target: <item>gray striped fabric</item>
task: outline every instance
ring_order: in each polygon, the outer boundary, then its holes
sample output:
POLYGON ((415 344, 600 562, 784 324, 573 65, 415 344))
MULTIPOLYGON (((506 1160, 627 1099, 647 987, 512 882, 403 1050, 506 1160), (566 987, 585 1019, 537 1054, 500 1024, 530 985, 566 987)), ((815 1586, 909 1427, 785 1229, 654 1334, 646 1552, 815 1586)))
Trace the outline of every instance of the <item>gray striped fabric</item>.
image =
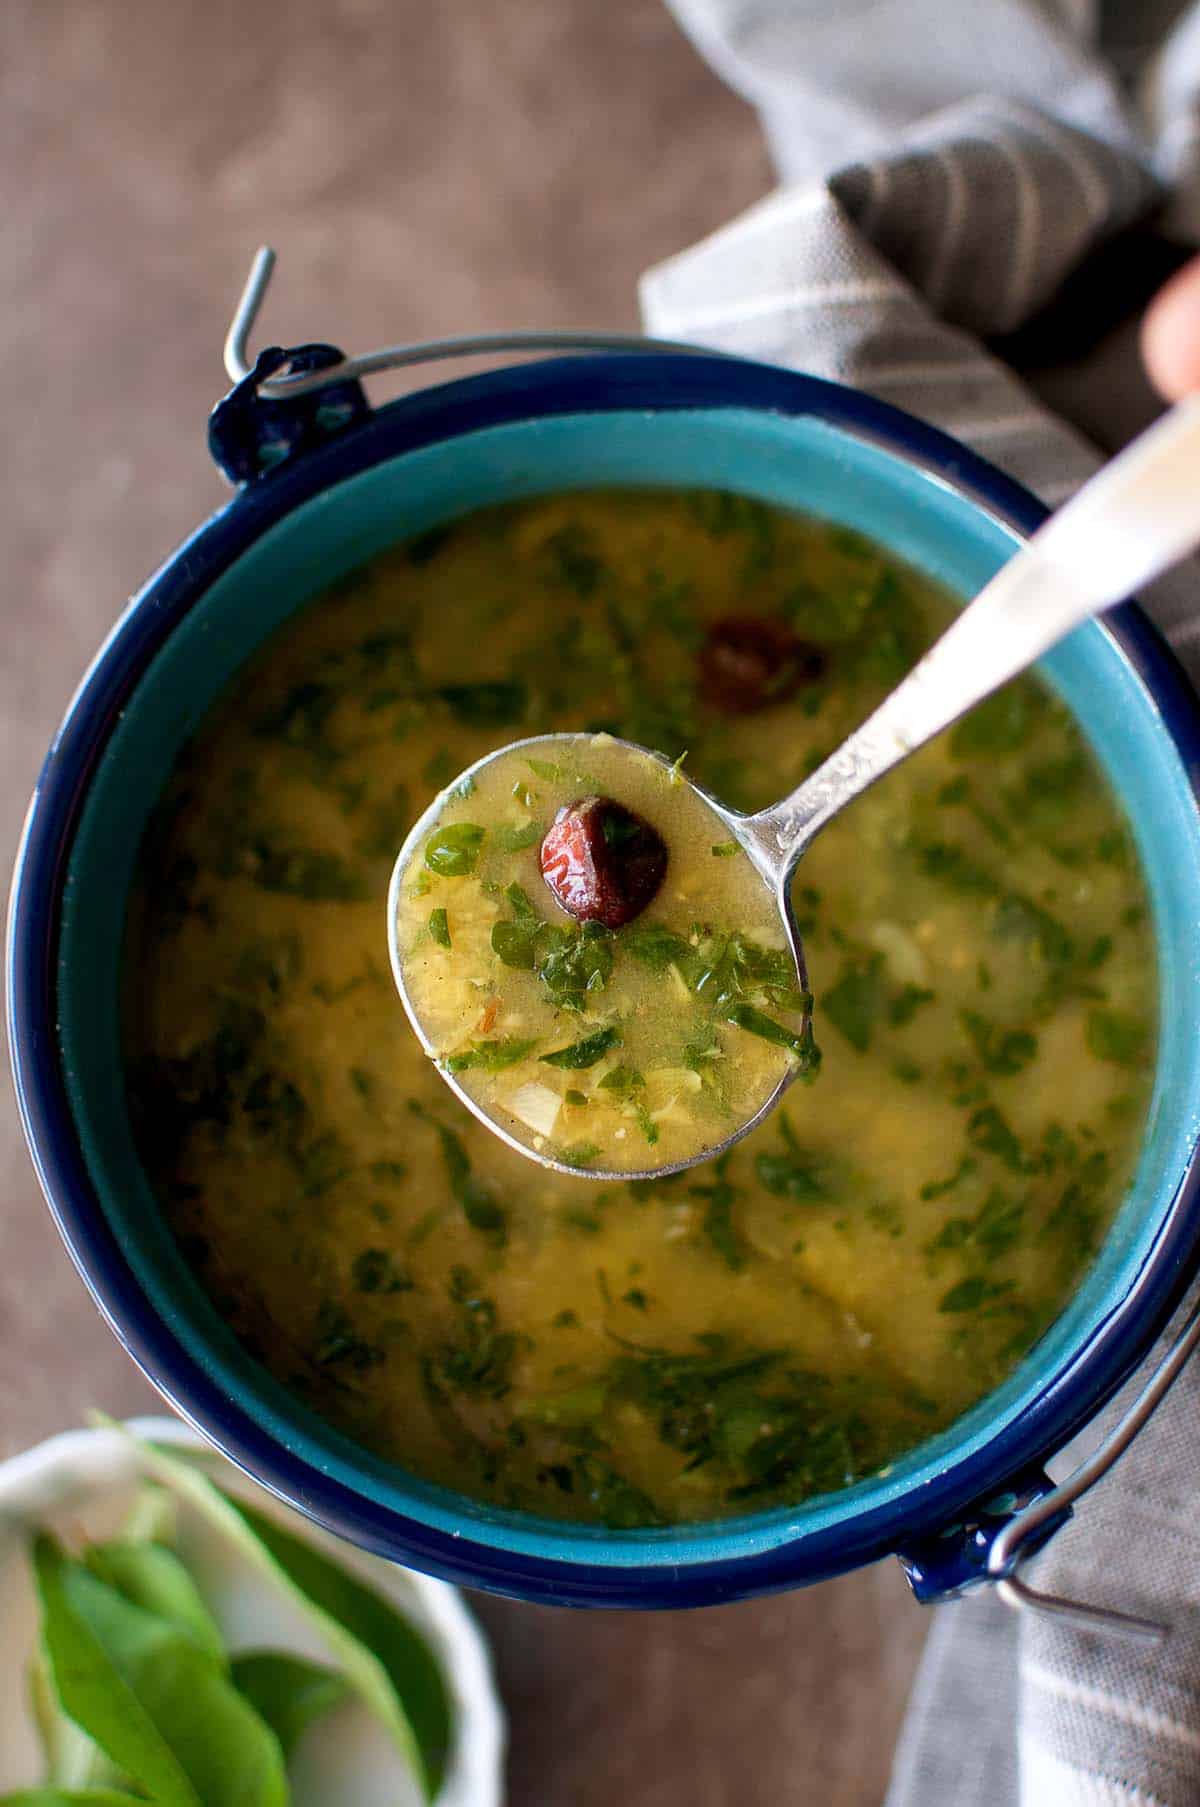
MULTIPOLYGON (((1200 15, 1159 0, 1107 11, 1124 35, 1106 61, 1090 0, 801 0, 672 0, 683 26, 724 75, 759 106, 786 184, 737 221, 645 275, 640 293, 647 329, 834 377, 900 405, 955 434, 1055 505, 1096 468, 1096 454, 978 342, 1029 319, 1091 250, 1166 200, 1176 231, 1200 226, 1200 15)), ((938 1610, 899 1749, 887 1807, 1180 1807, 1200 1801, 1200 1379, 1188 1375, 1134 1451, 1037 1562, 1039 1586, 1172 1620, 1175 1630, 1166 1649, 1152 1654, 1027 1615, 1019 1622, 995 1599, 979 1596, 938 1610)), ((1148 603, 1168 638, 1200 678, 1200 578, 1190 569, 1158 587, 1148 603)))

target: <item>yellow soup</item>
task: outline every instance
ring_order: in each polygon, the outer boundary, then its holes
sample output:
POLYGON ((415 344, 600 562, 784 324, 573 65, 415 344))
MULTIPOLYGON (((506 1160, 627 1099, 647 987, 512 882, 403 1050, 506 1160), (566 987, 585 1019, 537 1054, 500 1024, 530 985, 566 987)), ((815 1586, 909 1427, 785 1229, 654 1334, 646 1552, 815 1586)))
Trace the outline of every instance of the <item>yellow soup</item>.
MULTIPOLYGON (((793 893, 813 986, 821 1071, 720 1161, 651 1183, 544 1172, 488 1132, 452 1096, 412 1033, 388 969, 385 899, 391 867, 410 827, 438 791, 487 751, 554 729, 616 734, 659 750, 736 808, 757 809, 796 784, 891 689, 951 614, 938 588, 855 535, 723 494, 573 494, 482 512, 388 554, 297 616, 245 667, 183 756, 147 841, 130 921, 128 1039, 131 1108, 145 1165, 186 1256, 252 1354, 343 1432, 420 1474, 505 1506, 625 1525, 710 1518, 842 1487, 948 1423, 1006 1374, 1063 1307, 1122 1201, 1141 1139, 1155 1048, 1153 949, 1142 881, 1119 810, 1065 710, 1034 680, 1021 680, 884 780, 815 841, 793 893)), ((563 1100, 553 1134, 564 1146, 587 1138, 596 1068, 542 1070, 563 1100)), ((706 1097, 735 1059, 730 1028, 678 1058, 706 1097)), ((590 1005, 545 1053, 582 1038, 599 1018, 590 1005)))
MULTIPOLYGON (((816 1067, 807 1005, 773 894, 722 822, 674 765, 600 735, 529 744, 500 755, 445 792, 403 871, 397 895, 397 945, 407 995, 426 1042, 440 1064, 505 1131, 541 1155, 577 1169, 634 1172, 693 1161, 740 1130, 791 1075, 816 1067), (567 911, 543 877, 541 850, 568 818, 580 819, 580 799, 597 825, 598 857, 611 865, 648 839, 656 852, 653 896, 615 926, 567 911)), ((588 875, 597 882, 596 862, 585 852, 588 875)))

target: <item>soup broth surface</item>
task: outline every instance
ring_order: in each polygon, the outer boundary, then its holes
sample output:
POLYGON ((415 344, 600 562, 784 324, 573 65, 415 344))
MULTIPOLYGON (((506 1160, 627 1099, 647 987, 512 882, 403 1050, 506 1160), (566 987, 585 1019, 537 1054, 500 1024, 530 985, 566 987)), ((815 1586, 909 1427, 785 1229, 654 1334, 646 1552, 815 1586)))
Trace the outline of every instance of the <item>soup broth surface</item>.
MULTIPOLYGON (((416 1473, 505 1506, 623 1526, 707 1519, 833 1490, 871 1473, 946 1424, 1005 1376, 1062 1308, 1110 1224, 1131 1176, 1147 1109, 1155 1039, 1153 946, 1143 885, 1121 813, 1066 711, 1035 679, 1021 679, 881 782, 821 835, 804 858, 794 892, 816 1004, 820 1073, 722 1159, 657 1182, 593 1181, 541 1171, 489 1134, 450 1094, 413 1036, 388 970, 385 900, 391 865, 412 823, 440 788, 493 747, 562 728, 615 734, 658 749, 734 807, 756 810, 796 785, 883 698, 951 616, 946 594, 856 535, 727 494, 654 492, 568 494, 477 513, 382 557, 296 616, 249 662, 184 753, 147 837, 129 923, 127 1036, 130 1109, 144 1164, 187 1258, 251 1353, 338 1429, 416 1473)), ((563 1085, 563 1134, 586 1140, 589 1085, 563 1085)), ((679 1068, 711 1088, 720 1064, 697 1045, 679 1068)))

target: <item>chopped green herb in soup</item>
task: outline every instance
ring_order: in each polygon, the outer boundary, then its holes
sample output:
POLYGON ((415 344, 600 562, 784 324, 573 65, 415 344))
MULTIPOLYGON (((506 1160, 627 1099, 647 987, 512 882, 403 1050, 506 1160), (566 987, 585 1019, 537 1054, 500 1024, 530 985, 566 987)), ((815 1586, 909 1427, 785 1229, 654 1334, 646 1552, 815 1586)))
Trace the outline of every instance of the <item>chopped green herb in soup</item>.
POLYGON ((513 748, 447 792, 404 869, 397 896, 397 941, 407 996, 439 1063, 504 1130, 542 1156, 597 1170, 634 1172, 696 1159, 743 1128, 787 1078, 816 1072, 817 1060, 807 1007, 773 895, 747 857, 727 858, 721 821, 672 765, 600 735, 513 748), (589 1157, 558 1145, 563 1123, 584 1124, 589 1157))
MULTIPOLYGON (((247 666, 186 750, 147 838, 129 929, 128 1064, 131 1107, 143 1159, 187 1258, 251 1353, 339 1429, 414 1472, 506 1506, 623 1526, 712 1518, 836 1489, 880 1469, 993 1388, 1061 1310, 1095 1253, 1127 1188, 1145 1122, 1156 1035, 1153 947, 1143 883, 1121 815, 1065 710, 1033 679, 1019 681, 879 784, 816 840, 793 894, 815 995, 820 1074, 718 1161, 651 1183, 547 1173, 502 1144, 457 1103, 414 1037, 388 971, 385 901, 392 861, 421 810, 469 763, 518 738, 563 729, 618 735, 656 748, 738 809, 760 808, 798 782, 885 695, 949 618, 951 603, 935 586, 858 537, 727 494, 568 495, 480 513, 386 555, 296 617, 247 666)), ((635 1143, 662 1104, 610 1001, 619 966, 609 939, 580 935, 550 949, 513 897, 499 896, 487 929, 505 970, 554 995, 564 1031, 486 1020, 486 1003, 462 1030, 463 1077, 498 1086, 528 1063, 557 1102, 552 1141, 569 1166, 593 1163, 600 1124, 625 1123, 635 1143)), ((551 777, 529 771, 505 818, 511 846, 494 849, 467 808, 428 851, 423 923, 431 958, 468 934, 456 901, 499 861, 533 861, 556 797, 551 777)), ((719 1099, 733 1062, 772 1043, 711 1012, 671 1057, 692 1098, 719 1099)), ((729 951, 759 933, 745 921, 710 924, 746 1010, 786 1023, 758 957, 729 951)), ((654 898, 628 928, 651 931, 693 944, 686 912, 670 916, 670 865, 654 898)), ((714 842, 712 872, 737 874, 741 856, 714 842)))

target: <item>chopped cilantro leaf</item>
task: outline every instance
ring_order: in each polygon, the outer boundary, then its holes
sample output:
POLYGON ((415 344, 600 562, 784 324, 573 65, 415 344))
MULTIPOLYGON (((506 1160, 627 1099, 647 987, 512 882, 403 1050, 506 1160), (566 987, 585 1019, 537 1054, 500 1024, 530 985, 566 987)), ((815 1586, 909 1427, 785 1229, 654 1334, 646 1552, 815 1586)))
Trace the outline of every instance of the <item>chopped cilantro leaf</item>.
POLYGON ((611 1091, 619 1096, 627 1096, 644 1088, 645 1081, 640 1071, 631 1067, 619 1065, 611 1069, 599 1082, 600 1088, 611 1091))
POLYGON ((643 1103, 638 1100, 635 1104, 635 1120, 647 1144, 651 1146, 656 1145, 660 1138, 659 1127, 643 1103))
POLYGON ((469 1049, 449 1057, 445 1063, 448 1071, 454 1074, 475 1069, 490 1072, 501 1071, 519 1062, 536 1044, 536 1040, 510 1037, 487 1039, 473 1043, 469 1049))
POLYGON ((586 1168, 592 1166, 602 1152, 594 1142, 580 1141, 558 1151, 558 1159, 565 1165, 572 1168, 586 1168))
POLYGON ((431 1374, 443 1388, 476 1397, 500 1398, 510 1390, 512 1365, 518 1348, 514 1333, 499 1330, 495 1303, 480 1294, 477 1281, 467 1269, 458 1265, 452 1272, 451 1299, 459 1308, 459 1340, 442 1344, 430 1359, 431 1374))
POLYGON ((888 1020, 894 1026, 905 1026, 910 1022, 921 1007, 933 1001, 936 995, 933 990, 907 982, 888 1003, 888 1020))
POLYGON ((260 838, 230 851, 230 874, 244 877, 261 889, 278 894, 296 896, 311 901, 364 901, 370 896, 366 875, 339 855, 323 850, 278 847, 260 838))
POLYGON ((985 1070, 998 1076, 1015 1075, 1031 1063, 1037 1052, 1037 1038, 1026 1030, 1006 1030, 974 1011, 964 1010, 960 1012, 960 1022, 973 1043, 977 1054, 985 1070))
POLYGON ((938 1311, 945 1314, 957 1314, 976 1310, 987 1301, 998 1299, 1015 1290, 1015 1282, 1011 1280, 994 1282, 981 1275, 969 1275, 948 1290, 939 1302, 938 1311))
POLYGON ((613 958, 610 935, 596 924, 586 923, 576 930, 568 930, 546 925, 546 952, 537 954, 536 965, 539 979, 555 1003, 564 1008, 579 1011, 585 1010, 588 995, 603 989, 611 975, 613 958))
POLYGON ((621 939, 624 950, 655 973, 665 973, 672 964, 689 963, 695 957, 695 950, 689 941, 658 923, 639 923, 625 931, 621 939))
POLYGON ((846 964, 838 980, 822 998, 822 1011, 857 1052, 865 1053, 870 1047, 875 1027, 886 1006, 886 989, 882 956, 874 955, 865 963, 853 961, 846 964))
POLYGON ((1086 1035, 1088 1048, 1097 1058, 1116 1065, 1133 1067, 1142 1065, 1147 1059, 1151 1042, 1150 1026, 1144 1019, 1127 1012, 1111 1009, 1094 1009, 1088 1012, 1086 1035))
POLYGON ((989 896, 998 894, 1002 887, 994 874, 977 862, 958 844, 944 841, 912 842, 912 848, 919 870, 926 876, 944 885, 952 891, 966 895, 989 896))
POLYGON ((786 1113, 781 1110, 776 1117, 784 1146, 781 1153, 762 1151, 755 1157, 755 1168, 759 1181, 768 1192, 775 1196, 811 1201, 829 1198, 833 1192, 833 1173, 827 1157, 804 1149, 796 1137, 786 1113))
POLYGON ((325 1299, 317 1310, 316 1339, 311 1358, 318 1367, 327 1368, 344 1364, 356 1371, 361 1372, 385 1360, 384 1351, 361 1336, 343 1305, 331 1299, 325 1299))
POLYGON ((436 692, 461 722, 477 727, 497 727, 519 721, 525 713, 528 699, 527 685, 518 680, 442 685, 436 692))
POLYGON ((414 1284, 410 1276, 398 1266, 390 1252, 379 1248, 366 1248, 355 1257, 351 1270, 353 1282, 358 1291, 370 1294, 391 1294, 411 1290, 414 1284))
POLYGON ((1057 919, 1040 905, 1017 893, 1009 893, 1001 897, 996 907, 991 926, 993 935, 1000 939, 1016 939, 1025 941, 1036 947, 1047 964, 1060 965, 1069 964, 1074 954, 1074 939, 1057 919))
POLYGON ((733 1222, 733 1209, 740 1195, 726 1176, 730 1159, 728 1152, 713 1165, 713 1183, 709 1185, 692 1185, 689 1190, 692 1196, 705 1201, 703 1231, 726 1265, 736 1272, 745 1266, 748 1254, 748 1246, 733 1222))
POLYGON ((534 963, 534 935, 520 923, 503 920, 494 924, 491 933, 491 947, 502 963, 516 970, 532 970, 534 963))
POLYGON ((523 824, 501 826, 494 831, 494 837, 497 847, 504 852, 514 852, 524 850, 541 840, 543 831, 540 823, 532 819, 523 824))
POLYGON ((958 1217, 949 1219, 927 1246, 927 1252, 934 1253, 968 1247, 977 1249, 980 1254, 990 1259, 1005 1253, 1019 1242, 1026 1212, 1025 1201, 1013 1199, 997 1186, 991 1190, 975 1217, 958 1217))
POLYGON ((797 1056, 806 1070, 812 1073, 819 1064, 821 1055, 814 1041, 811 1023, 799 1033, 792 1032, 753 1005, 737 1004, 727 1011, 725 1019, 735 1026, 764 1040, 787 1049, 797 1056))
POLYGON ((610 1027, 598 1031, 567 1046, 539 1058, 541 1062, 559 1068, 575 1071, 591 1068, 612 1048, 620 1045, 622 1039, 619 1031, 610 1027))
POLYGON ((487 1184, 476 1177, 461 1139, 413 1099, 408 1106, 414 1115, 434 1129, 438 1137, 451 1192, 471 1227, 487 1234, 498 1244, 504 1243, 507 1236, 507 1211, 487 1184))
POLYGON ((379 1159, 369 1163, 367 1170, 370 1176, 378 1182, 386 1184, 399 1184, 406 1178, 408 1170, 406 1163, 393 1159, 379 1159))
POLYGON ((485 835, 484 827, 468 823, 450 823, 438 827, 425 843, 424 862, 429 870, 443 877, 460 877, 473 872, 485 835))
POLYGON ((981 1152, 993 1154, 1014 1171, 1024 1171, 1024 1160, 1020 1145, 1007 1120, 995 1105, 986 1105, 976 1109, 968 1120, 967 1131, 969 1140, 974 1148, 981 1152))
POLYGON ((975 1172, 977 1168, 977 1163, 973 1156, 965 1155, 960 1160, 957 1166, 949 1176, 940 1180, 926 1182, 919 1190, 919 1196, 922 1200, 929 1201, 943 1196, 957 1188, 961 1181, 975 1172))

